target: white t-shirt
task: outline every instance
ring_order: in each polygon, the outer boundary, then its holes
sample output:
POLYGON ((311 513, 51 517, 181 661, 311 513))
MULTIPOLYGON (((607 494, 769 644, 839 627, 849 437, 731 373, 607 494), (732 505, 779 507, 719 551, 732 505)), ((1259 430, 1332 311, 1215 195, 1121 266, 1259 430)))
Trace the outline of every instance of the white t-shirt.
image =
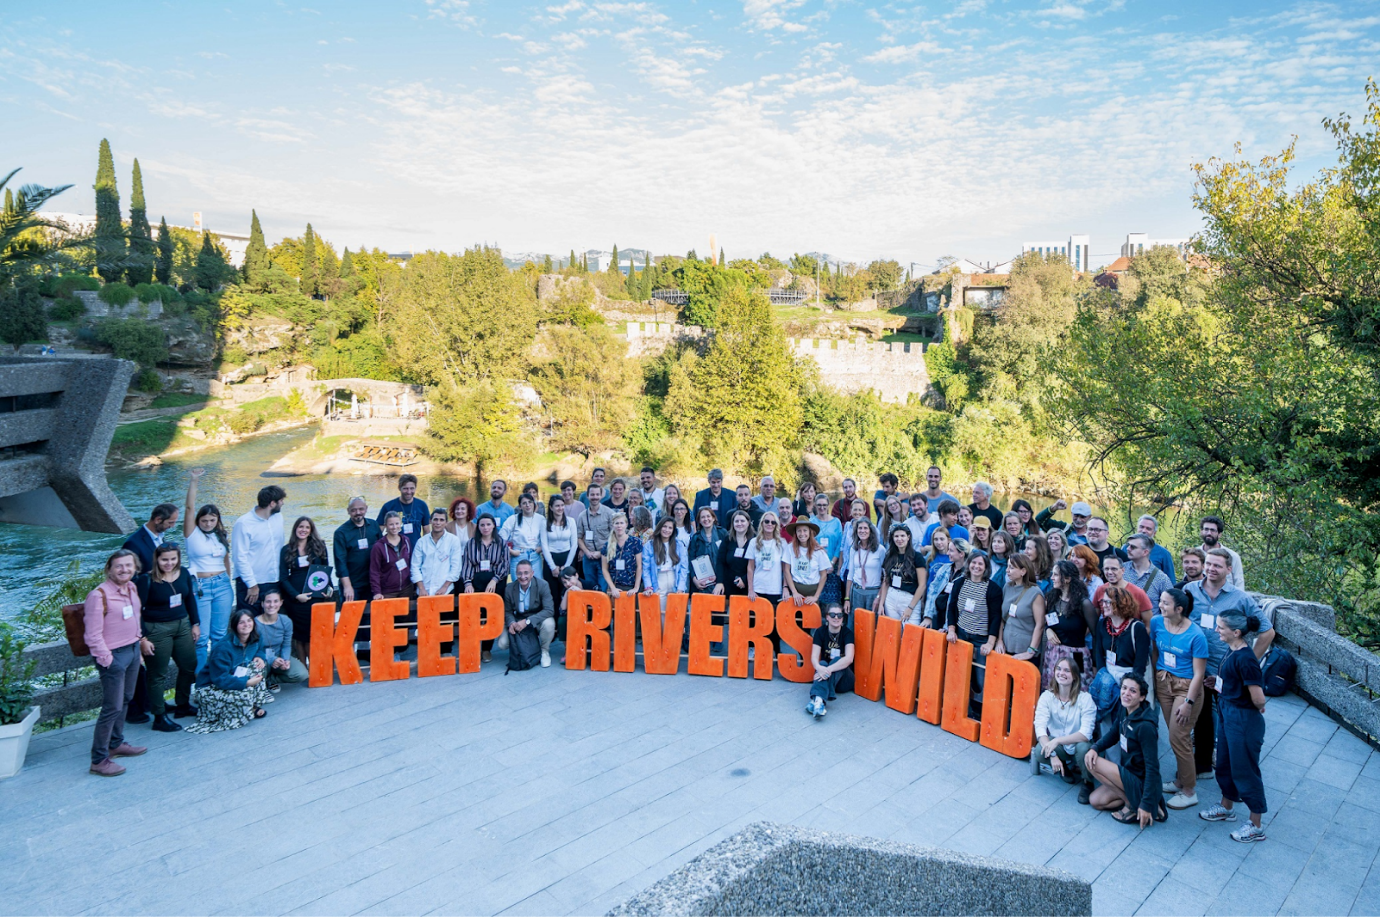
POLYGON ((881 588, 881 566, 887 550, 884 545, 879 545, 874 551, 870 552, 860 549, 849 548, 849 568, 850 580, 856 585, 871 589, 881 588))
POLYGON ((782 555, 783 542, 779 540, 761 542, 754 537, 747 546, 747 557, 755 562, 753 589, 757 594, 778 595, 783 592, 782 555))
POLYGON ((799 552, 797 546, 793 545, 787 549, 786 556, 790 565, 792 581, 800 585, 813 585, 819 583, 822 575, 832 569, 832 564, 826 552, 822 550, 817 550, 812 554, 799 552))
POLYGON ((197 527, 186 540, 186 564, 194 574, 207 573, 226 573, 225 557, 228 550, 214 534, 208 534, 197 527))

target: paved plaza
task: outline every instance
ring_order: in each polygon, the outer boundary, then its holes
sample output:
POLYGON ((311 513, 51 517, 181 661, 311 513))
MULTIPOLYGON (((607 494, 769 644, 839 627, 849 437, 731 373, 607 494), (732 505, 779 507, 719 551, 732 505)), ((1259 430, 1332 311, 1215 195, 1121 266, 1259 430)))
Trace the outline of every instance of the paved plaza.
MULTIPOLYGON (((35 737, 24 772, 0 785, 0 912, 22 914, 600 914, 749 823, 764 819, 1057 866, 1093 880, 1095 914, 1380 914, 1380 754, 1292 695, 1269 702, 1264 774, 1272 808, 1264 844, 1236 845, 1226 825, 1204 823, 1193 809, 1142 832, 1077 804, 1075 787, 877 703, 845 695, 819 723, 804 713, 805 689, 782 681, 538 670, 507 675, 497 661, 476 675, 319 689, 285 688, 265 719, 239 731, 208 736, 166 735, 131 726, 128 735, 152 748, 116 780, 87 776, 90 723, 35 737)), ((1204 803, 1214 799, 1211 781, 1199 790, 1204 803)))

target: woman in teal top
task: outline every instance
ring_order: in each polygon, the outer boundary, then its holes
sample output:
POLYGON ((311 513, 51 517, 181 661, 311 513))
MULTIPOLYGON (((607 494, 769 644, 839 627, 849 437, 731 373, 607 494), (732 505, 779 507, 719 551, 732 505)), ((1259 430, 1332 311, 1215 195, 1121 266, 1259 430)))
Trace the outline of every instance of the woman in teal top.
POLYGON ((1152 617, 1150 629, 1155 653, 1155 693, 1168 729, 1169 743, 1176 759, 1177 771, 1175 780, 1164 784, 1165 794, 1173 793, 1165 802, 1171 809, 1185 809, 1198 804, 1193 739, 1193 729, 1203 708, 1203 695, 1209 650, 1207 638, 1199 626, 1191 622, 1188 616, 1193 606, 1193 599, 1181 590, 1172 588, 1160 593, 1159 614, 1152 617))

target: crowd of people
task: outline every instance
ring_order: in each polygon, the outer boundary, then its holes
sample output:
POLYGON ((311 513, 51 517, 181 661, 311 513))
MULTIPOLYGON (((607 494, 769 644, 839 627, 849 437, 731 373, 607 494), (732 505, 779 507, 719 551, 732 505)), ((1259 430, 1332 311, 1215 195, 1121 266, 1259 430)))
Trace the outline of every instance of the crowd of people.
MULTIPOLYGON (((283 684, 306 681, 311 607, 320 602, 489 592, 504 596, 505 626, 498 640, 482 644, 482 663, 528 627, 538 634, 541 667, 550 666, 554 642, 564 645, 569 593, 577 589, 661 597, 686 592, 816 604, 824 611, 810 650, 814 676, 806 711, 818 718, 853 684, 853 618, 858 609, 939 631, 972 651, 971 716, 981 714, 986 657, 999 652, 1032 662, 1042 673, 1031 765, 1080 785, 1079 800, 1143 827, 1199 804, 1198 783, 1215 778, 1222 798, 1198 813, 1209 821, 1236 821, 1235 804, 1245 804, 1250 820, 1231 836, 1241 842, 1264 840, 1259 817, 1267 810, 1259 766, 1265 701, 1260 663, 1275 634, 1246 591, 1241 558, 1220 542, 1226 526, 1216 515, 1201 519, 1200 541, 1175 555, 1157 542, 1158 520, 1145 514, 1121 546, 1111 543, 1109 523, 1085 502, 1057 502, 1038 513, 1023 499, 1002 513, 984 481, 972 485, 970 503, 944 492, 941 469, 929 468, 925 488, 904 494, 895 474, 883 474, 870 501, 846 478, 836 500, 809 483, 782 495, 771 475, 729 490, 718 468, 692 496, 647 467, 631 480, 596 469, 584 491, 568 480, 544 504, 530 482, 510 504, 506 481, 496 480, 479 506, 463 496, 434 509, 417 497, 417 477, 401 475, 398 492, 372 519, 364 497, 351 498, 328 544, 307 515, 284 527, 285 490, 268 485, 227 533, 221 509, 195 500, 201 471, 192 471, 182 512, 165 502, 105 565, 106 578, 85 600, 86 637, 100 671, 104 702, 93 740, 91 772, 110 777, 124 772, 117 760, 147 751, 124 740, 124 723, 152 721, 152 728, 207 733, 239 728, 263 716, 283 684), (1161 717, 1175 761, 1173 779, 1162 779, 1157 749, 1161 717), (184 546, 166 539, 182 516, 184 546)), ((366 610, 357 651, 367 653, 369 634, 366 610)))

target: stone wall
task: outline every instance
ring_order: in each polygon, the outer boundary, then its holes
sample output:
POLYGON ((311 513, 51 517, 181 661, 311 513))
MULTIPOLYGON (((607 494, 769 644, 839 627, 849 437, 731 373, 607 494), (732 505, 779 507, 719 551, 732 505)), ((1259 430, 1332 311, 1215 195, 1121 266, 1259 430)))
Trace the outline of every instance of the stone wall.
POLYGON ((123 307, 108 304, 99 298, 99 293, 95 291, 74 291, 73 295, 85 305, 87 317, 97 319, 107 317, 132 317, 159 318, 163 313, 163 305, 160 299, 149 303, 141 303, 136 297, 123 307))
MULTIPOLYGON (((812 357, 819 366, 822 380, 840 391, 849 392, 876 390, 883 401, 904 403, 911 393, 922 397, 931 389, 921 343, 894 343, 804 338, 789 338, 788 344, 795 355, 812 357)), ((680 341, 703 342, 709 337, 702 328, 668 323, 628 322, 626 335, 629 345, 629 354, 635 356, 660 353, 673 344, 680 341)))
POLYGON ((759 822, 718 844, 611 911, 609 917, 643 915, 1091 915, 1093 889, 1086 880, 1061 870, 876 839, 759 822))

